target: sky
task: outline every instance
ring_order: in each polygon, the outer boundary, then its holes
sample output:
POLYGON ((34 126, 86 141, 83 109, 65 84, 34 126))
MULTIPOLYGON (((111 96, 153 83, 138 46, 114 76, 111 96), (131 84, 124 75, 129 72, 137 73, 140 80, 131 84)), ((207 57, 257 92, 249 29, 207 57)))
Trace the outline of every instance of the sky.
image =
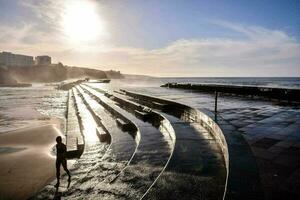
POLYGON ((300 0, 294 0, 175 0, 54 0, 0 0, 0 51, 7 51, 34 56, 41 55, 48 55, 52 57, 53 62, 61 62, 66 65, 93 68, 105 70, 119 70, 123 73, 173 77, 177 76, 194 77, 232 77, 241 76, 245 77, 292 76, 300 77, 300 0))

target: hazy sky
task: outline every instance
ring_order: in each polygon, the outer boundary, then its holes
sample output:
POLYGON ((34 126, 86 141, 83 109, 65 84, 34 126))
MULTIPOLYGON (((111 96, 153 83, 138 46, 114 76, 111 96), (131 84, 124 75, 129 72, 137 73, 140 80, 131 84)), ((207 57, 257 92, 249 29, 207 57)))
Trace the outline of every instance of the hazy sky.
POLYGON ((97 0, 0 0, 0 51, 9 51, 36 56, 46 54, 51 56, 54 62, 60 61, 65 64, 103 69, 111 69, 120 70, 124 73, 141 74, 160 76, 300 76, 300 0, 294 0, 200 0, 97 0))

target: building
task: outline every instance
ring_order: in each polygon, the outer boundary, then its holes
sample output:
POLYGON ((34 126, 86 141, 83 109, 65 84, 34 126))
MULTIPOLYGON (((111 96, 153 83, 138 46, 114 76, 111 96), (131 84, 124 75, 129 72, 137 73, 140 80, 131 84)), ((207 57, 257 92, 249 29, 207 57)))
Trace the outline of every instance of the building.
POLYGON ((10 52, 1 52, 0 55, 0 65, 13 66, 32 66, 34 63, 33 57, 31 56, 24 55, 14 54, 10 52))
POLYGON ((35 64, 38 65, 42 65, 46 66, 51 65, 51 57, 46 55, 42 55, 44 56, 39 56, 35 57, 35 64))

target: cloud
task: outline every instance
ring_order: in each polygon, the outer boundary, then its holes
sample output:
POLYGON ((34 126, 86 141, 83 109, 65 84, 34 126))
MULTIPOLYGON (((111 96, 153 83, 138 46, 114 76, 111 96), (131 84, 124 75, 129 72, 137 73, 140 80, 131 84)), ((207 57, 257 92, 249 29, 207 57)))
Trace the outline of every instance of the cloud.
POLYGON ((61 61, 66 64, 73 65, 99 68, 100 69, 115 69, 120 70, 126 73, 145 74, 160 76, 300 76, 300 45, 299 41, 280 30, 271 30, 263 27, 243 25, 224 21, 211 21, 210 23, 220 26, 240 34, 245 37, 239 39, 229 38, 184 38, 176 40, 162 48, 154 49, 149 49, 119 46, 101 42, 85 43, 78 46, 73 46, 67 43, 63 35, 59 22, 63 8, 62 1, 46 1, 26 0, 21 5, 33 12, 36 18, 27 23, 23 23, 17 27, 9 26, 0 26, 0 50, 7 50, 34 55, 41 54, 48 54, 52 56, 54 61, 61 61))
POLYGON ((117 67, 122 71, 133 73, 144 73, 152 75, 173 76, 300 76, 300 43, 293 38, 290 37, 284 32, 276 30, 270 30, 262 27, 252 26, 245 26, 223 22, 221 25, 245 35, 246 39, 226 39, 222 38, 192 39, 182 39, 175 41, 163 48, 149 50, 143 49, 116 47, 90 55, 93 58, 98 58, 96 63, 93 63, 94 66, 112 66, 117 67))
MULTIPOLYGON (((184 39, 173 42, 165 48, 148 51, 144 51, 140 54, 134 55, 131 59, 135 60, 137 65, 143 64, 136 61, 138 60, 147 63, 155 64, 161 68, 164 75, 182 73, 185 75, 194 75, 239 76, 267 76, 271 75, 284 76, 292 75, 296 76, 300 76, 300 43, 293 38, 289 37, 286 33, 276 30, 269 30, 262 27, 253 26, 252 27, 226 23, 226 27, 246 35, 246 39, 240 40, 211 38, 203 39, 184 39)), ((151 70, 151 65, 147 67, 151 70)), ((224 22, 222 25, 225 26, 224 22)))

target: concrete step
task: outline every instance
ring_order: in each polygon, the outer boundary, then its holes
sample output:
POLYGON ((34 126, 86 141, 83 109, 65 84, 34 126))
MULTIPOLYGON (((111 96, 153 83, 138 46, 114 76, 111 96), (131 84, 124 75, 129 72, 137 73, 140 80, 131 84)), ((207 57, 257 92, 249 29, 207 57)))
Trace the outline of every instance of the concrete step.
POLYGON ((137 128, 131 123, 126 122, 119 118, 117 118, 116 121, 117 125, 121 128, 122 131, 131 132, 135 130, 137 128))
POLYGON ((67 139, 67 151, 70 152, 77 151, 77 136, 68 136, 67 139))
POLYGON ((110 140, 110 135, 101 128, 99 127, 97 127, 96 130, 96 132, 101 142, 106 142, 110 140))
MULTIPOLYGON (((176 198, 181 199, 196 199, 200 196, 204 197, 207 199, 222 199, 224 194, 227 170, 224 158, 223 153, 219 147, 219 142, 210 134, 208 130, 199 123, 192 116, 181 119, 181 114, 173 116, 167 113, 161 112, 165 110, 154 106, 153 102, 161 103, 162 106, 169 105, 173 105, 173 103, 163 102, 164 101, 154 97, 148 97, 144 95, 139 96, 139 94, 129 93, 131 95, 123 97, 129 99, 147 106, 152 106, 151 108, 162 111, 157 111, 171 122, 171 124, 176 136, 176 141, 173 154, 165 170, 160 177, 155 185, 145 194, 144 199, 165 199, 169 198, 172 199, 176 198), (189 191, 198 191, 193 193, 182 193, 174 195, 173 191, 183 190, 181 189, 189 191), (201 186, 206 184, 206 187, 201 186)), ((181 109, 176 113, 184 113, 183 107, 179 104, 178 108, 181 109)), ((173 109, 177 109, 175 105, 173 109)), ((169 113, 175 113, 173 111, 169 113)))
MULTIPOLYGON (((137 127, 133 124, 131 120, 127 118, 128 114, 126 111, 120 108, 115 104, 117 103, 113 101, 104 94, 109 94, 107 93, 103 94, 99 92, 95 91, 95 90, 83 85, 82 88, 83 89, 89 93, 93 98, 95 98, 98 103, 99 103, 113 115, 117 118, 122 120, 121 124, 128 124, 129 127, 133 127, 132 128, 131 130, 136 131, 137 129, 137 127)), ((109 95, 110 97, 113 95, 109 95)))
POLYGON ((79 124, 79 122, 76 109, 76 103, 75 103, 73 94, 72 90, 69 90, 68 103, 67 123, 66 136, 67 156, 67 158, 76 158, 80 157, 83 152, 84 146, 84 140, 81 134, 81 130, 79 124))
POLYGON ((148 118, 149 120, 149 118, 151 114, 150 113, 137 110, 134 111, 136 116, 144 121, 146 121, 148 118))
POLYGON ((153 101, 152 103, 152 107, 156 109, 163 110, 166 108, 167 104, 165 104, 153 101))
POLYGON ((116 118, 112 115, 106 109, 87 93, 82 90, 82 88, 78 88, 78 90, 86 102, 97 116, 101 117, 101 123, 99 124, 104 131, 110 135, 111 139, 111 145, 110 147, 112 151, 113 156, 116 161, 123 162, 128 162, 132 157, 136 149, 136 145, 135 140, 131 134, 125 133, 119 128, 116 125, 116 118))
MULTIPOLYGON (((112 181, 112 185, 127 184, 133 190, 139 190, 142 192, 139 192, 137 198, 141 198, 144 193, 148 190, 161 174, 169 160, 172 152, 173 147, 173 143, 171 137, 167 137, 169 134, 166 135, 158 130, 162 130, 163 128, 159 129, 155 127, 149 122, 145 122, 135 116, 134 111, 134 107, 142 107, 138 104, 133 105, 129 105, 130 102, 124 102, 127 106, 125 107, 120 100, 115 102, 116 99, 114 95, 109 95, 110 99, 101 93, 87 86, 81 86, 87 91, 89 91, 89 94, 97 97, 98 101, 102 101, 109 105, 123 115, 134 124, 137 126, 138 133, 136 137, 140 134, 140 138, 136 140, 138 144, 135 154, 134 154, 130 163, 118 177, 112 181), (127 177, 134 176, 138 182, 125 181, 129 178, 127 177)), ((168 131, 168 128, 164 129, 168 131)))
POLYGON ((99 141, 99 139, 96 132, 96 128, 99 126, 98 123, 98 122, 88 108, 83 100, 82 96, 75 87, 71 90, 73 90, 74 95, 76 102, 76 103, 78 110, 78 115, 80 116, 82 127, 82 133, 86 140, 91 143, 94 143, 99 141))
POLYGON ((77 148, 79 149, 83 148, 85 143, 84 140, 83 136, 81 135, 79 136, 77 136, 77 148))

